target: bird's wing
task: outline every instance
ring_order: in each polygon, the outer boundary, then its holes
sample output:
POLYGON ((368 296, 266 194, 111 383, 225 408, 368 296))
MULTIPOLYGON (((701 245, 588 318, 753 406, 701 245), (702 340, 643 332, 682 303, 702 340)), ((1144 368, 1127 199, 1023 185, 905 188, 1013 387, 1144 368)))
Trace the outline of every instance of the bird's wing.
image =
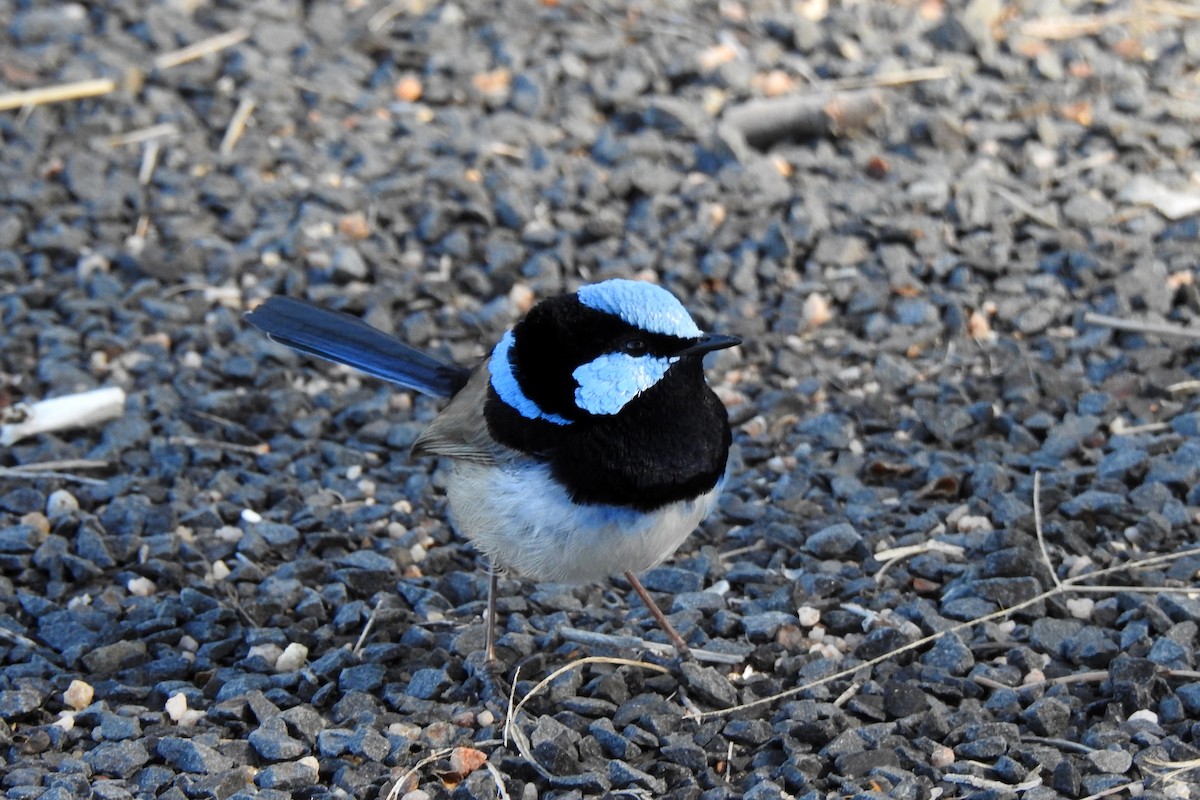
POLYGON ((495 464, 504 459, 504 448, 493 440, 487 429, 484 409, 490 377, 485 363, 471 375, 465 387, 457 393, 446 407, 421 434, 413 444, 412 451, 413 455, 431 455, 489 465, 495 464))
POLYGON ((434 358, 350 315, 326 309, 296 298, 273 296, 246 315, 246 320, 279 343, 322 358, 351 366, 371 375, 432 396, 447 397, 455 395, 466 385, 470 370, 434 358))

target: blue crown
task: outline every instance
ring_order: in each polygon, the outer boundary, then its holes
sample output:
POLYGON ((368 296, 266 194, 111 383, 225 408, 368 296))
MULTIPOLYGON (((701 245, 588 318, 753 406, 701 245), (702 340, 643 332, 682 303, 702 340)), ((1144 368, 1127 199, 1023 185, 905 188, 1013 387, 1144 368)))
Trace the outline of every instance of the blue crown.
POLYGON ((657 285, 641 281, 614 279, 582 287, 576 293, 583 306, 615 315, 633 327, 649 332, 685 339, 700 338, 703 334, 681 303, 667 290, 657 285))

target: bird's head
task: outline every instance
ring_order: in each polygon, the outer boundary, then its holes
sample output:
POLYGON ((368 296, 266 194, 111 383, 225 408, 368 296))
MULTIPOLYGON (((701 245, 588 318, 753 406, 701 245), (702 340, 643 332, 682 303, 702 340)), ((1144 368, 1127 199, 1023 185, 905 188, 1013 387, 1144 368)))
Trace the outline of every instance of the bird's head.
POLYGON ((645 282, 616 279, 581 287, 577 292, 548 299, 536 305, 497 345, 490 360, 491 386, 497 398, 525 418, 562 426, 616 416, 663 380, 693 380, 701 390, 704 381, 700 364, 705 353, 739 344, 738 338, 703 333, 679 301, 664 288, 645 282))

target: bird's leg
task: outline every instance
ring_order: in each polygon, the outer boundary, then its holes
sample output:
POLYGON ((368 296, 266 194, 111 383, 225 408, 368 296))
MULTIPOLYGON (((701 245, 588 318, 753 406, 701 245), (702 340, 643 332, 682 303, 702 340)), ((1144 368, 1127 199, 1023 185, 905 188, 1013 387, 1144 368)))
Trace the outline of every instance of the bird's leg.
POLYGON ((498 582, 498 571, 494 565, 488 565, 489 578, 486 617, 486 641, 485 650, 487 667, 492 668, 497 664, 495 649, 498 582))
POLYGON ((636 576, 632 572, 628 571, 623 574, 648 610, 671 641, 681 659, 688 660, 692 658, 691 651, 680 635, 671 624, 636 576))
POLYGON ((503 666, 496 657, 496 615, 499 569, 489 564, 488 571, 489 576, 487 606, 485 614, 485 647, 483 653, 472 653, 468 658, 468 667, 473 675, 479 680, 481 689, 481 699, 485 706, 503 714, 503 709, 507 707, 510 693, 501 675, 503 666))

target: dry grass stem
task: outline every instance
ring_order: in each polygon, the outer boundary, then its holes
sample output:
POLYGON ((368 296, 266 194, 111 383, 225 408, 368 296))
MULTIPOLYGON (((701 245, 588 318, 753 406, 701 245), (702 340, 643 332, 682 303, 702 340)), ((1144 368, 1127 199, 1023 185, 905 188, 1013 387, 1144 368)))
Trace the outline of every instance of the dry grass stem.
POLYGON ((848 91, 866 88, 885 88, 901 86, 921 82, 946 79, 954 76, 954 70, 947 66, 938 66, 892 71, 874 75, 836 80, 818 84, 815 88, 838 91, 848 91))
POLYGON ((219 148, 220 155, 226 155, 231 153, 244 132, 250 117, 256 106, 256 102, 252 97, 246 96, 241 99, 234 113, 226 130, 219 148))
POLYGON ((502 775, 497 767, 489 760, 484 762, 484 766, 487 770, 495 782, 500 800, 510 800, 510 796, 507 791, 502 775))
POLYGON ((1052 17, 1032 20, 1021 25, 1020 32, 1028 37, 1050 40, 1063 40, 1093 35, 1113 26, 1125 26, 1140 17, 1132 11, 1115 11, 1102 14, 1052 17))
POLYGON ((1005 201, 1015 209, 1034 221, 1052 229, 1060 229, 1061 225, 1058 220, 1053 214, 1040 210, 1012 191, 997 184, 990 184, 986 187, 994 194, 1005 201))
POLYGON ((993 790, 1011 793, 1016 792, 1023 792, 1040 786, 1044 783, 1040 777, 1035 777, 1015 785, 1005 783, 968 774, 947 773, 941 776, 941 780, 946 782, 964 785, 983 790, 993 790))
POLYGON ((1084 797, 1079 800, 1098 800, 1101 798, 1108 797, 1126 791, 1130 792, 1131 796, 1137 796, 1144 787, 1143 781, 1137 781, 1111 787, 1084 797))
POLYGON ((884 549, 873 554, 876 560, 883 562, 874 577, 876 583, 881 583, 889 570, 894 566, 904 560, 927 553, 934 552, 942 553, 958 560, 962 560, 965 551, 963 547, 931 539, 919 544, 884 549))
POLYGON ((139 168, 138 177, 138 181, 140 185, 144 186, 149 184, 158 161, 158 157, 160 150, 160 143, 156 140, 151 140, 146 143, 146 146, 143 151, 143 157, 139 168))
POLYGON ((1166 336, 1172 336, 1193 339, 1200 339, 1200 328, 1188 328, 1162 323, 1145 322, 1120 318, 1087 311, 1082 319, 1086 323, 1124 331, 1166 336))
POLYGON ((143 143, 162 138, 172 137, 179 133, 178 126, 173 123, 161 123, 110 137, 105 140, 110 147, 117 147, 143 143))
POLYGON ((410 779, 426 766, 437 761, 447 757, 453 753, 453 748, 443 748, 420 760, 397 780, 387 794, 385 800, 398 800, 402 791, 409 791, 404 788, 410 779))
POLYGON ((254 456, 267 454, 270 450, 269 445, 265 444, 253 445, 245 445, 217 440, 186 436, 169 436, 168 443, 176 445, 203 448, 211 448, 254 456))
POLYGON ((248 38, 249 30, 242 28, 236 28, 229 31, 207 38, 188 46, 161 54, 153 60, 153 67, 159 70, 166 70, 220 51, 236 45, 248 38))
POLYGON ((1036 537, 1044 563, 1046 564, 1056 588, 1061 590, 1064 585, 1059 578, 1050 558, 1044 535, 1040 498, 1041 490, 1041 471, 1034 471, 1033 506, 1036 537))
POLYGON ((86 80, 33 89, 0 94, 0 111, 16 109, 105 95, 116 90, 119 84, 113 79, 103 78, 86 80))
MULTIPOLYGON (((565 640, 587 645, 629 649, 640 649, 662 654, 671 654, 675 652, 674 646, 668 643, 655 642, 633 635, 623 635, 607 634, 570 627, 560 627, 559 632, 565 640)), ((692 656, 698 661, 731 665, 741 664, 745 658, 741 655, 698 649, 690 649, 692 656)))
POLYGON ((1200 380, 1188 380, 1168 385, 1166 389, 1169 393, 1176 394, 1174 393, 1193 392, 1200 391, 1200 380))

